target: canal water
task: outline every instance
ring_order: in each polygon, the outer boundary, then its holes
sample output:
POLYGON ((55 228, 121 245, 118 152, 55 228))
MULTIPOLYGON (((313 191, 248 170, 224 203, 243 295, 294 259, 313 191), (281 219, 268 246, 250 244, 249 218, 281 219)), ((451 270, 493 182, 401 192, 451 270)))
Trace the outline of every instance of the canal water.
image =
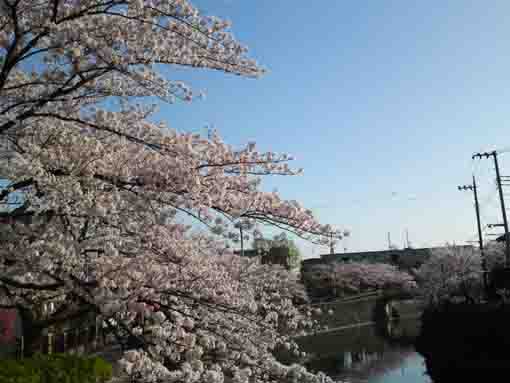
POLYGON ((306 362, 307 367, 314 371, 322 371, 334 378, 355 383, 431 383, 431 379, 427 376, 423 358, 415 352, 412 344, 419 331, 419 321, 415 320, 392 322, 382 325, 365 325, 313 335, 302 338, 298 341, 302 348, 309 356, 306 362))

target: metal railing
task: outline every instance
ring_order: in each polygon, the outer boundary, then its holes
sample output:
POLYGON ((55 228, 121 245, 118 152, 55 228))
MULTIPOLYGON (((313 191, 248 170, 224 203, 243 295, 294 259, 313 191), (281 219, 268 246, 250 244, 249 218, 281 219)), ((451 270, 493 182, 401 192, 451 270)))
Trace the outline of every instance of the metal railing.
MULTIPOLYGON (((90 323, 86 326, 79 326, 74 328, 60 329, 51 329, 41 337, 39 342, 31 346, 33 352, 39 352, 43 354, 64 353, 75 353, 79 354, 88 353, 95 353, 115 343, 115 339, 103 330, 101 321, 96 321, 96 323, 90 323)), ((16 338, 15 344, 7 354, 8 357, 22 358, 25 353, 26 339, 22 336, 16 338)))

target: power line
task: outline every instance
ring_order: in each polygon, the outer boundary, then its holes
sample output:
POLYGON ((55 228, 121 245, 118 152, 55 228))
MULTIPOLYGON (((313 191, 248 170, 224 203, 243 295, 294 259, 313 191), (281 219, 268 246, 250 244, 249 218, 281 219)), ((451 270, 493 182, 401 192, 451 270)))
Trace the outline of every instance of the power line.
POLYGON ((481 159, 484 157, 489 160, 489 156, 493 158, 496 175, 499 194, 501 206, 501 212, 503 220, 503 225, 505 232, 505 267, 509 268, 510 262, 510 240, 508 230, 508 224, 504 198, 500 173, 498 161, 498 154, 495 150, 491 152, 477 153, 472 156, 472 159, 478 158, 481 159))
POLYGON ((496 200, 497 194, 497 187, 495 187, 485 200, 482 202, 480 202, 480 207, 481 215, 483 219, 484 222, 486 222, 494 220, 493 212, 491 215, 491 211, 493 207, 494 209, 494 203, 498 201, 496 200))
MULTIPOLYGON (((497 221, 496 214, 497 205, 498 188, 497 179, 491 174, 495 169, 492 162, 478 161, 471 161, 471 170, 478 180, 478 187, 481 191, 484 189, 483 185, 489 185, 489 190, 482 193, 483 197, 479 198, 480 215, 482 224, 482 235, 484 239, 488 236, 492 234, 492 230, 489 226, 489 222, 493 222, 497 221)), ((470 236, 468 242, 474 242, 477 237, 477 234, 470 236)), ((510 151, 509 147, 506 151, 510 151)))

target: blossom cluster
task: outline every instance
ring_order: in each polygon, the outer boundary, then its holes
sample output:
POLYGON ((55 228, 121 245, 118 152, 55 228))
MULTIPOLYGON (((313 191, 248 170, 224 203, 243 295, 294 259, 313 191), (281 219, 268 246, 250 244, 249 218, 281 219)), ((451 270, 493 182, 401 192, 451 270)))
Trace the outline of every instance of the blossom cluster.
POLYGON ((481 260, 479 252, 472 249, 466 249, 461 247, 447 246, 446 247, 435 249, 428 261, 421 266, 414 272, 419 288, 420 295, 429 303, 434 304, 452 300, 458 298, 472 300, 480 298, 482 293, 482 273, 481 260))
POLYGON ((389 264, 379 263, 348 262, 346 263, 334 263, 316 266, 305 272, 304 279, 308 289, 316 294, 330 296, 340 297, 374 290, 385 289, 392 289, 405 292, 413 291, 416 287, 416 283, 412 275, 404 271, 400 271, 397 267, 389 264))

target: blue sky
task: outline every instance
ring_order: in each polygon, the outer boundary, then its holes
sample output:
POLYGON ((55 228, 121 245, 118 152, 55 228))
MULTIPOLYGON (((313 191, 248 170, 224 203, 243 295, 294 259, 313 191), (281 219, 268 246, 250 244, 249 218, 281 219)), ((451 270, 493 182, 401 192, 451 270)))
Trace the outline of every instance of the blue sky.
MULTIPOLYGON (((474 164, 470 156, 477 151, 510 147, 509 125, 510 79, 510 43, 509 4, 504 1, 481 2, 453 1, 410 2, 406 1, 363 2, 322 0, 308 1, 272 0, 243 1, 237 0, 199 0, 194 2, 205 13, 224 17, 232 21, 235 36, 249 47, 251 54, 269 70, 265 77, 255 80, 206 71, 200 72, 176 69, 169 73, 176 79, 186 79, 194 88, 206 90, 207 98, 190 104, 165 106, 158 115, 179 130, 198 131, 207 124, 214 125, 227 142, 237 145, 254 139, 261 149, 292 153, 296 157, 295 166, 305 168, 305 174, 300 177, 269 179, 266 185, 271 189, 276 186, 284 197, 297 200, 315 210, 321 221, 351 230, 352 236, 344 244, 351 251, 387 248, 387 232, 391 232, 393 242, 402 247, 406 227, 414 246, 428 246, 474 239, 475 231, 471 194, 458 192, 456 185, 470 182, 473 169, 479 174, 481 197, 493 205, 482 206, 485 224, 498 222, 491 164, 486 160, 474 164)), ((302 244, 306 257, 316 256, 326 250, 302 244)), ((510 175, 510 156, 501 155, 502 173, 510 175)))

